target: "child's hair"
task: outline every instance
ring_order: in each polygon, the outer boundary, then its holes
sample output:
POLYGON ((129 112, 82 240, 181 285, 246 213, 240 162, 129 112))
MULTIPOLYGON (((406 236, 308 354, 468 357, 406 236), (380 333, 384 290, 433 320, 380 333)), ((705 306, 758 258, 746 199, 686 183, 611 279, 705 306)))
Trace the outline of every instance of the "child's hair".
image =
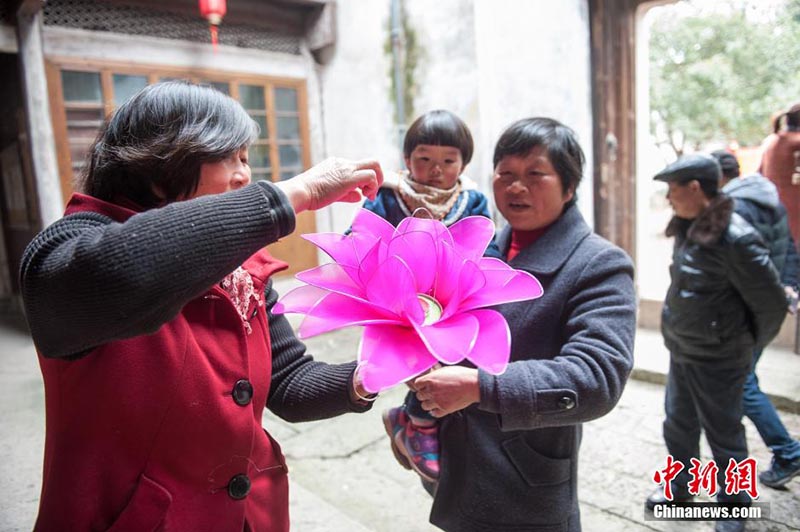
POLYGON ((78 181, 78 189, 85 193, 103 200, 112 201, 120 195, 145 208, 150 208, 191 195, 196 189, 200 176, 200 168, 203 163, 220 161, 248 145, 257 138, 259 127, 238 102, 213 88, 180 81, 171 81, 151 85, 143 89, 117 109, 104 123, 88 155, 88 163, 78 181))
POLYGON ((473 154, 473 138, 467 126, 461 119, 451 112, 446 110, 434 110, 420 116, 410 126, 405 136, 403 149, 405 158, 409 158, 416 147, 421 144, 456 147, 461 151, 463 165, 466 166, 470 161, 473 154))
POLYGON ((582 178, 583 168, 585 157, 573 130, 553 119, 542 117, 533 117, 519 120, 513 123, 503 132, 496 145, 493 160, 495 168, 501 160, 508 156, 514 156, 525 157, 535 148, 542 146, 546 149, 548 158, 561 179, 564 192, 572 190, 574 194, 568 205, 573 204, 577 197, 575 193, 582 178))
POLYGON ((786 111, 778 115, 773 122, 773 129, 774 133, 778 133, 781 129, 781 123, 784 118, 786 119, 786 129, 790 131, 800 131, 800 102, 797 102, 786 111))

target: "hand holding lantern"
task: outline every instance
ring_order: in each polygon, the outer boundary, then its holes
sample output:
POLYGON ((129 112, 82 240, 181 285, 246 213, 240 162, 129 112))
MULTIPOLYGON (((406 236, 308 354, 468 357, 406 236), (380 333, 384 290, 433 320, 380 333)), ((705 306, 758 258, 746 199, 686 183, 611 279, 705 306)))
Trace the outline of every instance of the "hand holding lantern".
POLYGON ((425 372, 439 362, 451 365, 466 359, 490 373, 501 374, 509 362, 510 334, 507 322, 499 312, 481 307, 541 297, 543 289, 537 279, 526 272, 515 270, 500 260, 482 256, 494 233, 492 221, 484 217, 467 217, 448 228, 437 220, 406 218, 396 228, 372 212, 362 209, 354 219, 351 235, 320 233, 303 236, 331 256, 334 262, 299 273, 296 277, 308 284, 287 293, 275 306, 273 311, 302 313, 306 315, 298 330, 299 338, 305 338, 351 325, 365 326, 358 358, 363 367, 363 386, 371 392, 378 392, 425 372))

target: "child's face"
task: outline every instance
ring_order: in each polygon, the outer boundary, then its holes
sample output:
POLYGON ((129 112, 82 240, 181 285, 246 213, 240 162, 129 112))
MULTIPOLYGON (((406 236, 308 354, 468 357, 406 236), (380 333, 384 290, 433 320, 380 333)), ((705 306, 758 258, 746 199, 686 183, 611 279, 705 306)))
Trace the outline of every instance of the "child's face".
POLYGON ((246 146, 223 160, 212 163, 205 163, 201 165, 199 182, 195 193, 189 199, 205 195, 216 194, 241 188, 251 183, 251 170, 248 164, 248 151, 246 146))
POLYGON ((421 144, 415 147, 408 158, 404 159, 414 181, 424 185, 442 189, 448 189, 454 186, 464 168, 461 152, 458 148, 451 146, 445 146, 421 144))
POLYGON ((560 217, 565 203, 573 198, 573 190, 564 191, 560 176, 554 168, 543 147, 537 147, 525 156, 509 155, 500 160, 496 166, 493 181, 493 189, 496 206, 512 227, 517 230, 533 230, 548 226, 560 217))

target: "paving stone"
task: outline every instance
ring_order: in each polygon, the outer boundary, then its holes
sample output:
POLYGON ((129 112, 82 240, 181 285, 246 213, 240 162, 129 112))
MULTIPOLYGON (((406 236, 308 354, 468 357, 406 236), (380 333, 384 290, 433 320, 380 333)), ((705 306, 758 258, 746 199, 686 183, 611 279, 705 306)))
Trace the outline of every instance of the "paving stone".
MULTIPOLYGON (((421 487, 415 474, 400 467, 393 457, 380 419, 381 410, 401 404, 407 390, 401 386, 381 395, 369 413, 315 422, 290 424, 268 413, 263 422, 282 445, 290 470, 292 531, 299 532, 427 532, 437 529, 428 523, 431 499, 421 487)), ((579 495, 585 531, 637 532, 641 531, 688 532, 713 530, 713 522, 660 522, 644 520, 644 499, 655 487, 651 475, 664 465, 666 452, 661 435, 664 387, 632 378, 616 408, 606 416, 585 424, 579 466, 579 495)), ((30 531, 36 514, 41 480, 41 464, 44 433, 44 410, 42 382, 33 347, 24 329, 0 322, 0 417, 0 457, 0 531, 30 531)), ((759 485, 760 501, 770 503, 771 520, 748 523, 747 530, 757 532, 800 530, 800 476, 784 490, 775 490, 759 485)), ((354 358, 361 332, 355 327, 307 340, 310 353, 320 360, 337 364, 354 358)), ((764 360, 764 374, 775 380, 777 374, 792 380, 798 373, 800 359, 780 356, 764 360), (773 359, 792 367, 773 367, 773 359)), ((745 420, 749 449, 761 468, 766 468, 771 456, 749 420, 745 420)), ((800 436, 800 415, 781 410, 780 415, 792 435, 800 436)), ((642 333, 650 339, 637 343, 637 360, 648 361, 648 355, 639 355, 639 349, 654 349, 657 343, 650 333, 642 333)), ((701 452, 704 461, 711 459, 707 445, 702 439, 701 452)), ((792 402, 797 400, 791 386, 783 387, 792 402)), ((300 319, 290 318, 296 326, 300 319)))

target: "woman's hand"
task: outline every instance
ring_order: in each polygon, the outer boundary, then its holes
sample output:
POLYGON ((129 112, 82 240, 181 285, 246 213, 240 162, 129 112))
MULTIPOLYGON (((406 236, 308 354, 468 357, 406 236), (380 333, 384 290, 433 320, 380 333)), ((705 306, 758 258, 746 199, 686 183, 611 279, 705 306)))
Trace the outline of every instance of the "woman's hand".
POLYGON ((798 308, 798 293, 793 287, 789 286, 784 286, 788 304, 788 312, 793 315, 797 314, 798 308))
POLYGON ((423 408, 436 418, 440 418, 444 416, 463 409, 472 404, 480 401, 480 391, 478 381, 478 370, 461 366, 446 366, 430 372, 414 380, 413 386, 423 408))
POLYGON ((378 162, 373 160, 356 161, 334 158, 330 158, 289 180, 275 183, 287 196, 296 213, 308 210, 316 210, 338 201, 354 203, 361 201, 363 195, 373 200, 383 180, 382 170, 378 162))

